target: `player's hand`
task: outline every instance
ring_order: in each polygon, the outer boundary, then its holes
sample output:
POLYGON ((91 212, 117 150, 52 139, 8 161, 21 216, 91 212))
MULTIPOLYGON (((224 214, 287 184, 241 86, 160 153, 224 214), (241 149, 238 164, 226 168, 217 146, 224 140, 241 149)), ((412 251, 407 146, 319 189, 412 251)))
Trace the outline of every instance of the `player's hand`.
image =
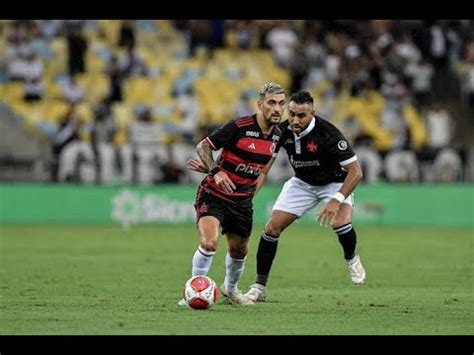
POLYGON ((200 159, 192 159, 192 158, 187 161, 187 169, 201 173, 208 173, 207 169, 205 168, 200 159))
POLYGON ((335 220, 336 217, 340 207, 340 202, 334 199, 331 199, 317 215, 317 220, 321 226, 328 227, 326 226, 331 226, 334 224, 335 220))
POLYGON ((231 194, 236 188, 235 184, 232 181, 225 172, 221 171, 220 171, 214 175, 214 180, 219 187, 225 192, 231 194))

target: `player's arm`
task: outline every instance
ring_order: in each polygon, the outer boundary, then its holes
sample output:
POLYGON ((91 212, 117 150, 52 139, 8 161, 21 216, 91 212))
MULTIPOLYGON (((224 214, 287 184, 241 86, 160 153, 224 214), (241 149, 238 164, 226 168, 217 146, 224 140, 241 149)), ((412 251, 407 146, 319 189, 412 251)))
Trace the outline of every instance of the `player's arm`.
POLYGON ((211 147, 212 142, 207 138, 198 143, 196 148, 196 152, 200 159, 203 166, 203 171, 206 170, 212 175, 215 182, 221 189, 227 193, 232 193, 236 189, 235 185, 225 172, 220 170, 216 161, 215 161, 212 153, 213 147, 211 147))
POLYGON ((206 167, 205 168, 201 161, 202 160, 198 159, 190 158, 187 162, 187 169, 189 169, 189 170, 201 173, 205 173, 205 174, 209 173, 209 172, 206 167))
POLYGON ((351 194, 362 179, 363 175, 361 167, 358 161, 356 160, 343 166, 348 173, 345 179, 341 188, 330 200, 324 207, 317 215, 317 219, 321 225, 327 226, 332 225, 336 217, 340 207, 341 203, 351 194))
POLYGON ((276 157, 272 157, 265 167, 261 172, 257 179, 256 188, 255 194, 257 194, 263 185, 270 170, 273 165, 274 161, 275 161, 276 157))
MULTIPOLYGON (((348 173, 339 192, 339 193, 343 195, 344 199, 348 197, 351 194, 362 179, 363 176, 362 169, 358 161, 357 160, 344 166, 344 168, 348 173)), ((331 200, 335 200, 339 202, 334 196, 331 200)))
POLYGON ((209 172, 213 171, 213 169, 217 168, 217 164, 214 159, 212 152, 212 149, 209 142, 207 138, 200 141, 196 147, 196 152, 200 159, 203 170, 209 172))

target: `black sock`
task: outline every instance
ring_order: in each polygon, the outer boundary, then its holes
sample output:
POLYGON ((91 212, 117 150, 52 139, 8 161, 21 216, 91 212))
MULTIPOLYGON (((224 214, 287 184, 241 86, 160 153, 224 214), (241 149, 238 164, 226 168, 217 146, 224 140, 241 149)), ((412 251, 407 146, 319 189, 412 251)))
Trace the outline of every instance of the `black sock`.
POLYGON ((355 255, 355 251, 357 239, 356 233, 354 229, 350 223, 344 225, 334 229, 334 230, 338 236, 339 241, 344 251, 344 259, 348 260, 352 259, 355 255))
POLYGON ((273 236, 263 232, 260 239, 257 254, 257 277, 256 282, 264 286, 266 285, 272 264, 276 254, 278 243, 278 237, 273 236))

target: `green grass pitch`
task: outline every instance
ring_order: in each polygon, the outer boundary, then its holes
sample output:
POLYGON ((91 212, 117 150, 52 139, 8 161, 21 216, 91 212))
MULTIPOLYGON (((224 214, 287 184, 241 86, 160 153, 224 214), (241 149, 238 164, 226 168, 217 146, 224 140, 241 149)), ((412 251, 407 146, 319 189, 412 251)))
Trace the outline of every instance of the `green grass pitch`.
MULTIPOLYGON (((356 288, 350 281, 337 238, 330 229, 293 225, 282 236, 269 285, 269 300, 252 307, 239 307, 220 302, 208 311, 185 310, 177 308, 183 285, 190 275, 191 259, 198 243, 197 231, 194 226, 150 226, 134 227, 127 231, 111 226, 36 226, 0 226, 0 334, 240 334, 262 335, 283 334, 474 334, 473 297, 473 231, 469 229, 380 227, 358 227, 358 246, 368 277, 365 285, 356 288)), ((255 256, 261 226, 254 226, 247 266, 239 286, 245 292, 255 278, 255 256)), ((226 242, 222 236, 209 274, 219 285, 223 282, 226 242)))

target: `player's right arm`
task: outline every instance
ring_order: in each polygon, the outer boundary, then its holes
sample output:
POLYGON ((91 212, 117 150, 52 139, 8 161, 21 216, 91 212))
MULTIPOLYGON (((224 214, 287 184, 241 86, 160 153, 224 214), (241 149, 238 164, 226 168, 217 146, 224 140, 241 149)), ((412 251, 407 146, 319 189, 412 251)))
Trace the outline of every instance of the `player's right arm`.
POLYGON ((211 146, 208 137, 199 143, 196 148, 196 151, 205 169, 212 175, 215 182, 223 191, 230 194, 236 189, 235 185, 225 172, 220 170, 217 163, 214 159, 211 146))
POLYGON ((208 143, 207 138, 198 143, 196 147, 197 156, 198 155, 205 170, 209 171, 207 172, 212 172, 214 169, 218 167, 217 163, 215 161, 212 153, 212 149, 209 142, 208 143))
POLYGON ((235 185, 225 172, 220 170, 218 165, 213 156, 212 151, 216 151, 230 145, 235 144, 236 138, 238 134, 238 128, 232 119, 214 131, 197 145, 196 150, 204 168, 203 170, 207 170, 211 175, 218 186, 225 192, 231 194, 236 189, 235 185))

